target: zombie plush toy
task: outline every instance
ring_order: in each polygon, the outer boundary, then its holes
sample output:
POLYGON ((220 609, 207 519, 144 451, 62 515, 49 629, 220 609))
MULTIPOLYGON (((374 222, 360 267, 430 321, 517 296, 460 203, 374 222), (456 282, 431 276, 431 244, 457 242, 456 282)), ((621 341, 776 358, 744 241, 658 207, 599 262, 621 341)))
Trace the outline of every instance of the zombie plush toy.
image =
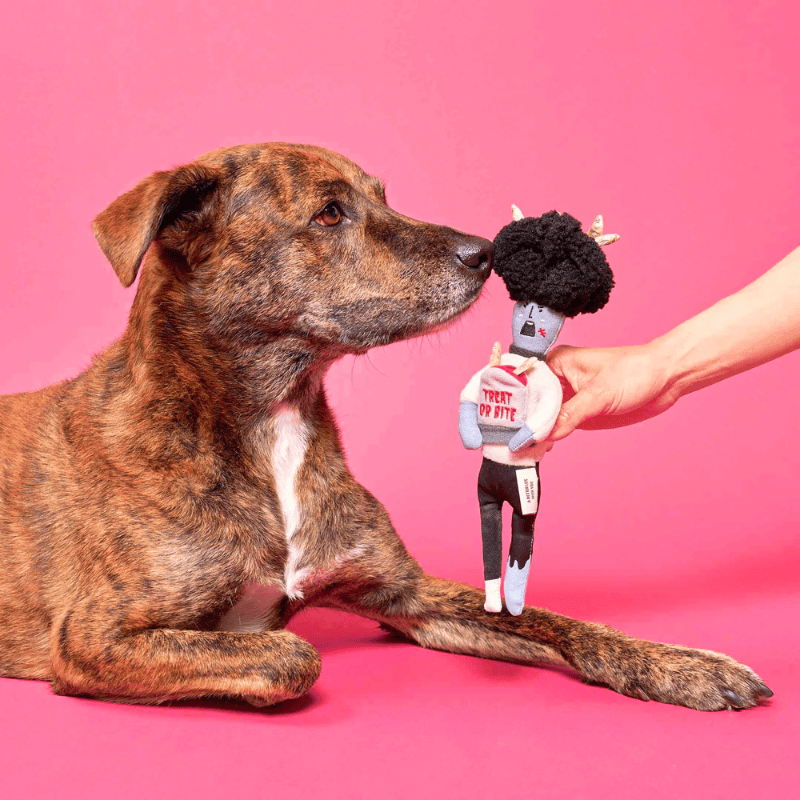
POLYGON ((506 607, 512 615, 519 615, 523 608, 532 551, 534 528, 540 497, 539 462, 552 445, 544 441, 554 425, 562 403, 561 384, 546 364, 544 358, 561 330, 566 317, 599 311, 606 303, 615 282, 601 247, 620 238, 615 234, 602 235, 603 219, 598 215, 587 234, 582 232, 579 220, 552 210, 540 217, 524 217, 518 208, 512 205, 513 221, 501 230, 495 240, 494 269, 503 280, 515 305, 512 314, 512 344, 505 354, 499 342, 494 344, 489 364, 474 375, 460 395, 459 433, 466 449, 482 448, 483 458, 478 481, 487 612, 501 612, 502 532, 501 508, 505 501, 512 507, 512 534, 504 586, 506 607))

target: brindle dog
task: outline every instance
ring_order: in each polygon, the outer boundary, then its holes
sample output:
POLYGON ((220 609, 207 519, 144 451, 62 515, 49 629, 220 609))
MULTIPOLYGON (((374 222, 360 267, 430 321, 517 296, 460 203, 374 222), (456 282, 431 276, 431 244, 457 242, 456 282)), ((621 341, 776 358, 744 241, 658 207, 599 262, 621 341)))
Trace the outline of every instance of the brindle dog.
POLYGON ((380 504, 349 473, 323 387, 323 375, 337 358, 432 330, 457 317, 475 301, 491 268, 491 242, 402 216, 387 206, 382 184, 339 155, 316 147, 269 144, 221 149, 172 171, 156 173, 111 204, 94 222, 97 239, 125 287, 132 284, 148 251, 126 333, 77 378, 33 393, 0 398, 0 553, 0 674, 49 680, 54 692, 149 704, 174 698, 224 696, 266 705, 304 694, 320 675, 320 656, 310 644, 283 628, 305 606, 325 606, 364 615, 426 647, 520 662, 568 665, 583 678, 627 695, 708 710, 751 707, 771 693, 754 672, 724 655, 630 638, 608 627, 527 607, 520 617, 484 613, 481 591, 427 574, 407 552, 380 504))

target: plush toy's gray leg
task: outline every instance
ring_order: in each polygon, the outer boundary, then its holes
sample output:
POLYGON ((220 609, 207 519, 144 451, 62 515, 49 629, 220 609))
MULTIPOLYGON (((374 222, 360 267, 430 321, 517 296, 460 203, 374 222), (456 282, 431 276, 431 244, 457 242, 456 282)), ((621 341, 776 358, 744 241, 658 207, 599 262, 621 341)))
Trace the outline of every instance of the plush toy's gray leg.
POLYGON ((524 516, 520 515, 515 511, 512 517, 512 539, 510 548, 509 559, 505 574, 504 589, 506 607, 511 614, 516 616, 522 613, 531 560, 535 514, 524 516))

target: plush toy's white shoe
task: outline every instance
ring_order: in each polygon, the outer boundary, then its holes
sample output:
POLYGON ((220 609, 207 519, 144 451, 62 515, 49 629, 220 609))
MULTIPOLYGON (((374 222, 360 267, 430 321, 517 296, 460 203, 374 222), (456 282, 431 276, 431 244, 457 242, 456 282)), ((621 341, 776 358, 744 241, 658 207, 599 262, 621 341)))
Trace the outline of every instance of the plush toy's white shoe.
POLYGON ((486 598, 484 606, 485 611, 495 613, 502 611, 501 586, 501 578, 486 581, 485 586, 486 598))

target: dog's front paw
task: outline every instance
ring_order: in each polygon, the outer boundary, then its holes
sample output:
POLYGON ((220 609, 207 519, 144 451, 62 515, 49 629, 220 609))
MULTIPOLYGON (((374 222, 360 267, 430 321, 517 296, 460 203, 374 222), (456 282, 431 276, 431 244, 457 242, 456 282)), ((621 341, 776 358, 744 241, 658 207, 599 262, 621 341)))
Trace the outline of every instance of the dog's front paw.
POLYGON ((606 676, 606 683, 620 693, 644 700, 654 700, 705 711, 742 709, 756 706, 761 700, 771 697, 773 693, 753 670, 725 655, 713 652, 633 639, 629 639, 620 646, 619 659, 606 676))

